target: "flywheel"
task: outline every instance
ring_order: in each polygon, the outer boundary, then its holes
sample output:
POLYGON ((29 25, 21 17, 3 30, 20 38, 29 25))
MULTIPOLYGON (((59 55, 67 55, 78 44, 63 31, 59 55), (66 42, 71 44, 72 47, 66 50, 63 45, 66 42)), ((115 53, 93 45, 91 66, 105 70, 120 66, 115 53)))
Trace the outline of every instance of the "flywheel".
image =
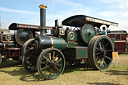
POLYGON ((81 28, 81 37, 85 43, 88 43, 91 39, 91 38, 95 36, 95 31, 92 25, 90 24, 86 24, 82 26, 84 27, 81 28))
POLYGON ((33 38, 33 34, 32 34, 31 30, 27 29, 18 29, 17 33, 15 34, 15 38, 18 44, 20 44, 22 47, 24 43, 28 40, 32 38, 33 38))

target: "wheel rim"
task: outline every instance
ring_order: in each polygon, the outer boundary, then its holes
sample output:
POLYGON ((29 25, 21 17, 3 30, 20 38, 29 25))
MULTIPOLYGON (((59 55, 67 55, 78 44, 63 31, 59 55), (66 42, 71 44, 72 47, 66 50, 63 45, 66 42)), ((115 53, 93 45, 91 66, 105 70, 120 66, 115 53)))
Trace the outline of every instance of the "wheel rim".
POLYGON ((37 64, 38 68, 37 67, 38 71, 43 78, 48 79, 53 79, 58 77, 63 71, 65 66, 65 64, 64 60, 65 62, 63 54, 58 50, 56 49, 48 49, 44 51, 43 51, 40 56, 39 59, 38 66, 37 64))
POLYGON ((31 52, 34 50, 28 50, 26 53, 24 60, 24 67, 29 71, 33 72, 37 71, 36 68, 36 58, 32 56, 34 56, 34 52, 31 52))
POLYGON ((22 49, 23 54, 22 52, 23 57, 22 62, 22 63, 25 69, 26 70, 32 72, 36 72, 37 71, 36 66, 36 62, 37 58, 36 60, 37 56, 34 48, 34 39, 31 39, 26 42, 25 43, 22 49))
POLYGON ((90 65, 93 67, 95 67, 95 65, 93 65, 93 61, 94 61, 92 57, 92 52, 93 46, 91 45, 94 45, 95 40, 96 42, 97 37, 100 37, 98 36, 94 36, 89 42, 88 48, 89 46, 88 50, 89 56, 88 60, 90 65))
POLYGON ((93 53, 94 63, 98 69, 99 69, 103 70, 108 68, 112 62, 113 58, 112 55, 113 49, 113 45, 111 41, 108 37, 102 36, 104 37, 99 37, 96 41, 94 45, 93 53))

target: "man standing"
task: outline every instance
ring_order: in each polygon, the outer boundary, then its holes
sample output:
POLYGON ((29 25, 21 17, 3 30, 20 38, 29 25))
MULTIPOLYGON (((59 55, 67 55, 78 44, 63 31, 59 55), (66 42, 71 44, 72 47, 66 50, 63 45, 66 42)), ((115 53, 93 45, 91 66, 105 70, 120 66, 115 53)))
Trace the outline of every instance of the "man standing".
POLYGON ((101 28, 103 29, 103 34, 106 35, 107 35, 107 32, 105 27, 101 28))

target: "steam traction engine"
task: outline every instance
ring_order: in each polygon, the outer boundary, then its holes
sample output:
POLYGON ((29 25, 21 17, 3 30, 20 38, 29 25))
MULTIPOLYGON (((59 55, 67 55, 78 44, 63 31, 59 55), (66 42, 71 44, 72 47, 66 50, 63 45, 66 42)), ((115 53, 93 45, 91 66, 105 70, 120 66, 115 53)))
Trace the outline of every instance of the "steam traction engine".
POLYGON ((0 63, 7 61, 10 57, 11 58, 14 60, 22 61, 21 60, 21 49, 24 43, 25 42, 29 39, 34 38, 36 35, 36 31, 38 31, 38 27, 40 26, 33 25, 21 24, 16 23, 12 23, 9 27, 9 30, 8 31, 10 31, 13 30, 14 32, 15 33, 10 33, 5 30, 3 30, 0 34, 0 63), (5 34, 5 31, 7 32, 5 34))
POLYGON ((25 69, 32 72, 38 71, 38 72, 43 78, 48 79, 53 79, 58 77, 63 71, 65 67, 65 61, 72 63, 76 61, 82 62, 81 61, 86 59, 93 68, 99 70, 103 70, 108 68, 111 64, 113 59, 112 55, 113 49, 114 49, 112 40, 108 37, 104 35, 102 35, 99 29, 101 25, 106 25, 108 28, 110 25, 115 26, 119 25, 117 23, 99 19, 97 18, 87 16, 83 15, 78 15, 70 17, 66 19, 62 22, 63 25, 68 26, 70 26, 66 29, 65 29, 61 26, 58 25, 57 21, 55 21, 55 27, 50 28, 52 29, 47 29, 46 25, 45 27, 46 13, 46 8, 48 8, 44 5, 40 5, 40 16, 41 18, 39 30, 40 30, 40 36, 35 37, 34 39, 30 39, 23 45, 23 49, 22 51, 23 55, 23 59, 22 62, 25 69), (47 30, 51 30, 51 34, 46 34, 47 30))

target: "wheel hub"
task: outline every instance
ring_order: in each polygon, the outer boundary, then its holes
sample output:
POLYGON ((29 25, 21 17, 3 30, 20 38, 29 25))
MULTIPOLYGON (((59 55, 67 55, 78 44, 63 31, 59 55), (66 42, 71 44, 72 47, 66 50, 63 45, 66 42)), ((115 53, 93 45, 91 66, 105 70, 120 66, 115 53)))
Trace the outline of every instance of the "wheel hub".
POLYGON ((49 64, 52 68, 55 64, 55 61, 51 60, 49 64))
POLYGON ((100 51, 101 56, 106 56, 106 51, 102 48, 100 51))

